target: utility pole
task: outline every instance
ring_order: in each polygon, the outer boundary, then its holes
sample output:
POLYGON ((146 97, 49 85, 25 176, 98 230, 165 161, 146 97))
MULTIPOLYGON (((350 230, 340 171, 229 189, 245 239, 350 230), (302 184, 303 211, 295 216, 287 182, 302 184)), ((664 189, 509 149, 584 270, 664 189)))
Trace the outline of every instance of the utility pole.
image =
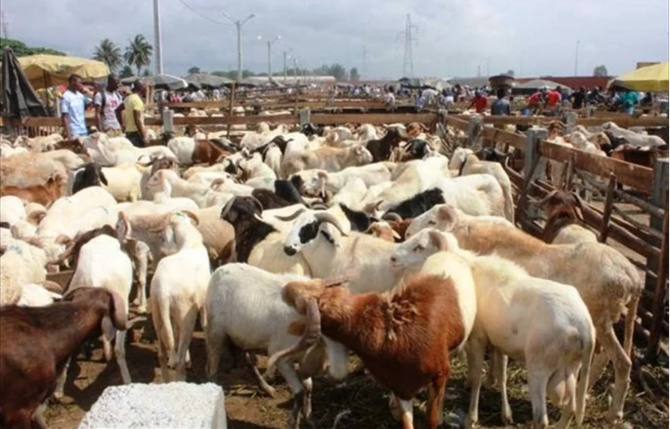
POLYGON ((360 75, 360 79, 363 80, 363 76, 367 77, 367 56, 368 52, 366 46, 363 47, 362 58, 362 72, 360 75))
POLYGON ((1 29, 3 38, 9 38, 9 34, 8 29, 9 25, 5 17, 4 11, 2 11, 1 15, 0 13, 1 29))
POLYGON ((486 76, 489 77, 490 77, 490 57, 487 57, 486 68, 486 76))
POLYGON ((418 31, 418 27, 412 24, 410 14, 406 14, 406 18, 405 31, 398 33, 403 35, 405 39, 404 47, 403 64, 403 77, 413 77, 414 73, 413 68, 413 63, 412 44, 417 41, 413 36, 412 33, 413 30, 418 31))
POLYGON ((237 84, 241 83, 242 79, 242 55, 241 32, 242 26, 256 15, 253 13, 251 14, 243 20, 236 20, 229 14, 224 12, 223 16, 230 20, 236 26, 237 34, 237 84))
MULTIPOLYGON (((268 72, 268 81, 270 82, 272 79, 271 53, 271 49, 273 44, 281 39, 281 35, 277 35, 274 39, 270 40, 269 38, 267 41, 267 50, 268 72)), ((259 40, 263 40, 263 38, 260 34, 258 37, 259 40)))
POLYGON ((575 76, 579 75, 578 74, 578 56, 579 50, 580 40, 577 40, 576 44, 575 55, 574 75, 575 76))
POLYGON ((159 0, 153 0, 154 18, 154 38, 155 52, 156 74, 160 76, 163 72, 162 54, 161 33, 160 15, 159 0))
POLYGON ((283 52, 283 64, 284 80, 285 85, 287 81, 287 52, 285 49, 283 52))

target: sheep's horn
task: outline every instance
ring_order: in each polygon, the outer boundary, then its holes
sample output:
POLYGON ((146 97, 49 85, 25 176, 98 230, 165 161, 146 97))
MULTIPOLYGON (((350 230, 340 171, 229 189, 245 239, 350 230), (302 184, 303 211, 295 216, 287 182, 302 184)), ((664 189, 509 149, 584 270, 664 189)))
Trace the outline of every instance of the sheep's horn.
POLYGON ((234 203, 238 197, 237 196, 233 196, 224 206, 222 209, 220 216, 221 219, 224 219, 230 210, 234 203))
POLYGON ((285 216, 276 215, 275 217, 280 220, 285 221, 291 221, 295 219, 300 215, 306 211, 306 209, 304 208, 299 208, 297 211, 289 215, 285 216))
POLYGON ((250 197, 252 200, 255 206, 258 208, 259 212, 261 212, 262 213, 264 209, 260 201, 254 197, 250 197))
POLYGON ((214 190, 220 186, 221 185, 225 183, 225 180, 222 178, 217 178, 213 180, 210 185, 210 189, 214 190))
POLYGON ((347 234, 337 218, 331 213, 327 212, 315 212, 314 217, 321 222, 326 222, 332 224, 339 231, 342 236, 347 236, 347 234))
POLYGON ((193 220, 195 226, 198 226, 200 221, 197 215, 191 211, 185 210, 180 211, 185 214, 190 218, 193 220))
POLYGON ((275 366, 280 359, 285 359, 293 355, 303 352, 318 342, 321 335, 321 319, 316 298, 309 298, 306 303, 306 325, 302 336, 299 341, 289 348, 282 350, 274 354, 268 359, 266 367, 266 375, 270 375, 274 373, 275 366))
POLYGON ((532 203, 533 204, 538 206, 542 206, 548 202, 550 198, 551 198, 559 192, 558 190, 555 190, 551 192, 550 193, 540 200, 532 203))
POLYGON ((386 220, 399 221, 403 220, 401 216, 394 212, 386 212, 382 217, 382 219, 386 220))

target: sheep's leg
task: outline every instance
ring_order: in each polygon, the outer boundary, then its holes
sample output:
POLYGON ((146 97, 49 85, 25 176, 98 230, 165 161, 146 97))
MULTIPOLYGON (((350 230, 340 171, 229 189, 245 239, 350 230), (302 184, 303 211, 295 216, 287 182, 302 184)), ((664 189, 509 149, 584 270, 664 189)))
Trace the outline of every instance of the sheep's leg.
POLYGON ((156 308, 152 299, 149 303, 150 311, 157 336, 158 344, 158 358, 161 370, 161 375, 163 383, 168 383, 170 380, 167 362, 167 354, 166 345, 164 341, 162 333, 163 331, 163 322, 159 313, 156 308))
POLYGON ((184 381, 186 378, 185 368, 187 360, 189 360, 189 348, 198 315, 198 309, 194 304, 182 319, 177 352, 176 377, 176 381, 184 381))
POLYGON ((508 356, 503 354, 498 350, 494 350, 494 370, 495 372, 494 379, 499 380, 501 396, 501 418, 503 423, 507 425, 512 425, 513 423, 512 411, 508 401, 507 388, 507 372, 508 356))
POLYGON ((441 376, 441 377, 434 379, 428 388, 427 414, 429 423, 429 429, 435 429, 443 422, 443 404, 447 378, 446 376, 441 376))
POLYGON ((556 395, 555 404, 561 408, 561 419, 556 425, 556 429, 564 429, 568 427, 576 411, 576 373, 578 372, 578 368, 574 368, 573 372, 568 373, 566 380, 558 380, 557 386, 550 387, 549 392, 553 391, 554 397, 556 395))
MULTIPOLYGON (((289 427, 298 428, 304 404, 305 390, 305 386, 295 371, 292 362, 285 359, 280 359, 277 363, 277 368, 286 381, 293 394, 293 399, 294 403, 292 411, 289 418, 289 427)), ((268 350, 269 354, 272 351, 268 350)))
POLYGON ((548 380, 548 376, 545 370, 540 368, 533 368, 533 362, 528 362, 528 369, 529 391, 531 399, 533 414, 533 429, 544 428, 548 427, 548 421, 546 405, 546 396, 548 380))
POLYGON ((401 420, 403 429, 414 429, 413 422, 413 406, 411 400, 409 401, 401 399, 398 399, 399 405, 402 412, 401 420))
POLYGON ((303 397, 302 406, 302 414, 308 421, 311 417, 312 407, 311 405, 312 399, 313 383, 311 377, 302 380, 303 385, 305 393, 303 397))
POLYGON ((137 295, 133 303, 133 304, 138 306, 137 310, 141 315, 147 312, 147 300, 146 289, 149 254, 150 251, 147 245, 137 240, 134 251, 132 256, 136 264, 136 271, 138 283, 138 288, 137 295))
POLYGON ((38 425, 40 429, 48 429, 48 425, 46 423, 44 419, 43 413, 46 408, 46 404, 42 403, 37 408, 33 416, 33 421, 38 425))
POLYGON ((626 356, 632 359, 633 337, 635 325, 635 321, 637 314, 638 305, 640 297, 638 296, 633 296, 627 306, 627 314, 625 320, 624 343, 624 349, 626 356))
POLYGON ((68 359, 65 364, 63 369, 56 382, 56 386, 53 395, 56 399, 61 400, 64 395, 64 386, 66 382, 67 376, 68 371, 71 359, 68 359))
POLYGON ((615 373, 615 386, 613 394, 613 398, 609 412, 609 417, 612 421, 622 419, 624 402, 630 382, 631 361, 618 341, 611 322, 609 322, 606 330, 598 332, 598 339, 602 345, 604 350, 612 361, 614 365, 615 373))
POLYGON ((116 334, 116 340, 114 349, 117 362, 119 366, 124 384, 131 384, 131 379, 125 356, 125 340, 127 331, 123 331, 119 330, 116 334))
MULTIPOLYGON (((253 373, 256 378, 260 388, 267 394, 271 397, 276 397, 276 390, 266 382, 256 365, 256 359, 255 354, 253 358, 252 358, 249 353, 245 353, 245 358, 248 364, 251 368, 253 373)), ((291 367, 291 371, 296 380, 298 384, 301 384, 294 370, 291 367)), ((287 378, 287 375, 282 371, 283 378, 287 378)), ((280 369, 280 363, 276 366, 280 369)), ((303 390, 300 387, 299 390, 303 390)), ((297 390, 293 390, 294 392, 297 390)), ((291 383, 288 384, 291 385, 291 383)))
POLYGON ((608 354, 605 350, 601 350, 599 353, 595 354, 592 363, 589 379, 589 384, 588 389, 590 390, 595 383, 599 380, 610 361, 608 354))
POLYGON ((222 350, 225 340, 226 334, 219 330, 214 329, 214 327, 210 323, 205 331, 205 335, 207 352, 207 360, 206 371, 208 380, 214 381, 216 374, 218 371, 222 350))
POLYGON ((402 417, 402 411, 400 407, 400 405, 394 393, 391 392, 389 400, 389 409, 393 418, 398 421, 401 421, 402 417))
POLYGON ((468 367, 468 378, 470 383, 471 393, 470 398, 469 411, 464 424, 466 428, 472 428, 478 421, 478 407, 480 391, 482 383, 482 373, 485 349, 483 345, 472 338, 466 346, 468 367))

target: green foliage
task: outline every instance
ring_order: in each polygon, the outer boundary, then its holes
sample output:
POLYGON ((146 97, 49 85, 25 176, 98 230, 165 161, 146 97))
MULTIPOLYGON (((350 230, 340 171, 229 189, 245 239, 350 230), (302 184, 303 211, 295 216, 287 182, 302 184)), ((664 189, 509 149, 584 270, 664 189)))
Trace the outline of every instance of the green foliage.
POLYGON ((119 74, 119 76, 121 79, 130 77, 134 76, 133 70, 132 69, 129 65, 125 65, 121 70, 119 74))
POLYGON ((504 74, 512 77, 516 76, 515 75, 515 74, 514 70, 511 69, 509 70, 504 74))
POLYGON ((352 67, 349 73, 349 76, 350 80, 355 81, 360 81, 361 78, 359 73, 356 67, 352 67))
POLYGON ((198 67, 194 66, 194 67, 189 68, 187 73, 190 74, 196 74, 201 73, 201 69, 198 67))
POLYGON ((11 48, 14 53, 17 57, 30 56, 30 55, 43 54, 56 55, 63 56, 68 55, 63 52, 55 50, 50 48, 40 47, 29 47, 24 43, 20 41, 14 39, 4 38, 0 38, 0 51, 2 51, 6 48, 11 48))
POLYGON ((152 73, 148 68, 146 69, 142 72, 142 76, 145 77, 153 76, 152 75, 152 73))
POLYGON ((600 66, 596 66, 593 70, 593 76, 608 76, 608 71, 605 65, 598 65, 600 66))
POLYGON ((111 41, 105 37, 95 49, 93 59, 100 61, 106 64, 112 72, 116 72, 123 62, 123 57, 121 53, 121 49, 111 41))
POLYGON ((141 73, 141 68, 149 66, 153 49, 152 45, 147 41, 143 35, 137 34, 134 39, 129 41, 129 45, 127 46, 124 54, 124 58, 127 64, 135 67, 137 72, 136 74, 138 77, 141 73))

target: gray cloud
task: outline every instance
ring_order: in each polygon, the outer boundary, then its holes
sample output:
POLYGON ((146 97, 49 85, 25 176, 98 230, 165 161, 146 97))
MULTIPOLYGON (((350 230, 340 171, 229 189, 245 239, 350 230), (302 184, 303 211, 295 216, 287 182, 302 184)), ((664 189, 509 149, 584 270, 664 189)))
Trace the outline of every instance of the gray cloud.
MULTIPOLYGON (((525 76, 574 74, 575 44, 579 40, 579 74, 589 75, 597 64, 605 64, 612 75, 634 69, 636 61, 668 60, 668 0, 532 0, 419 0, 331 0, 251 0, 229 3, 210 0, 182 0, 197 12, 192 11, 178 0, 161 0, 164 70, 182 76, 190 66, 198 66, 207 71, 236 68, 236 49, 235 28, 222 16, 223 11, 242 18, 253 12, 257 15, 243 27, 244 66, 255 71, 266 71, 266 47, 256 36, 272 37, 279 34, 283 37, 273 48, 273 70, 282 69, 282 51, 290 48, 300 64, 311 68, 336 62, 361 69, 363 46, 367 47, 367 76, 373 78, 398 78, 402 72, 404 42, 401 35, 408 12, 417 28, 417 43, 413 45, 414 69, 416 76, 475 76, 479 65, 482 75, 489 69, 492 74, 512 69, 525 76)), ((89 57, 100 40, 107 37, 123 47, 135 34, 142 33, 153 43, 153 12, 151 0, 100 0, 94 3, 86 0, 2 0, 0 4, 9 24, 9 35, 30 45, 52 47, 77 56, 89 57)))

